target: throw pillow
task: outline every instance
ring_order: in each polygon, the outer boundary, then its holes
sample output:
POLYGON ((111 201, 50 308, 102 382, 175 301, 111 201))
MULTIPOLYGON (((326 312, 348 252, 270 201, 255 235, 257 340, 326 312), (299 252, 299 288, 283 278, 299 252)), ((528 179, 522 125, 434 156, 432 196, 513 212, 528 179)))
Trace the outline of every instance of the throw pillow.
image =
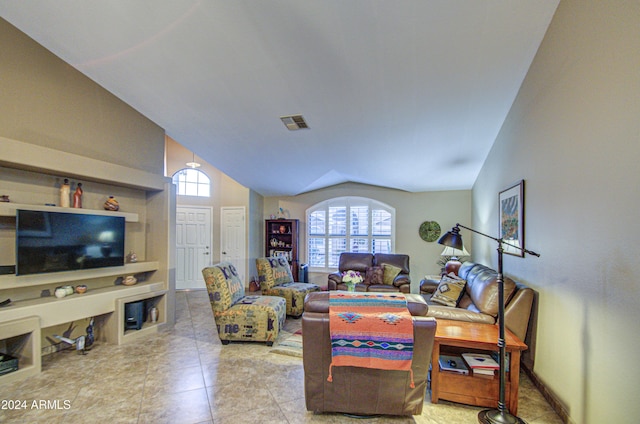
POLYGON ((464 292, 466 284, 466 280, 461 279, 453 275, 444 275, 431 298, 433 302, 447 306, 456 307, 464 292))
POLYGON ((383 271, 382 267, 375 266, 373 267, 367 267, 365 274, 364 283, 368 285, 379 285, 383 284, 383 271))
POLYGON ((387 264, 383 264, 383 283, 386 285, 393 285, 394 280, 396 277, 402 270, 401 268, 391 265, 387 264))

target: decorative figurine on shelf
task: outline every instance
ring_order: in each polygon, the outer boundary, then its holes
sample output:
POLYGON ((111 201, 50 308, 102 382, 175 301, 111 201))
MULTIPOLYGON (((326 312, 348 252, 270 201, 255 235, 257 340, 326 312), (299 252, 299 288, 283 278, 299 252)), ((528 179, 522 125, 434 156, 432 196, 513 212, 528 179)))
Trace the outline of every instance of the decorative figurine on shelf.
POLYGON ((109 198, 105 201, 104 205, 104 209, 106 210, 113 211, 118 211, 119 209, 119 205, 118 201, 113 197, 115 196, 109 196, 109 198))
POLYGON ((92 317, 90 321, 89 325, 86 329, 87 333, 85 340, 85 344, 84 346, 86 350, 90 349, 95 340, 93 332, 94 318, 92 317))
POLYGON ((73 207, 76 208, 82 208, 82 196, 83 194, 82 183, 77 183, 77 186, 73 196, 73 207))
POLYGON ((63 183, 60 189, 60 206, 63 207, 70 207, 70 189, 69 180, 65 178, 63 183))
POLYGON ((136 253, 132 251, 129 251, 131 252, 127 255, 127 259, 129 263, 136 263, 138 260, 136 253))
POLYGON ((288 231, 287 230, 285 225, 280 225, 279 228, 279 232, 280 234, 284 234, 288 231))
POLYGON ((122 279, 122 284, 128 286, 135 285, 137 282, 137 280, 135 276, 131 275, 129 276, 127 276, 122 279))

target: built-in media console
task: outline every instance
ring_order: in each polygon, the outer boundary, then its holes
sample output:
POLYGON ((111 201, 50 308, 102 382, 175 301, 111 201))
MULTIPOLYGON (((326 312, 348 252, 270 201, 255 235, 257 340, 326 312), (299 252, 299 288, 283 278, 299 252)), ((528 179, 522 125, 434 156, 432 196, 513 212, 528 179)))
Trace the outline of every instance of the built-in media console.
POLYGON ((175 254, 175 244, 170 242, 175 228, 175 190, 169 178, 137 169, 0 137, 0 151, 7 152, 0 165, 0 183, 4 194, 10 195, 11 202, 0 202, 0 301, 12 299, 8 305, 0 307, 0 353, 7 354, 5 363, 0 363, 0 385, 41 372, 41 353, 50 351, 50 335, 58 333, 59 328, 84 319, 94 318, 94 333, 96 342, 119 344, 146 337, 174 323, 174 285, 168 267, 175 254), (84 182, 83 208, 70 208, 44 205, 58 198, 61 176, 84 182), (138 312, 134 328, 125 327, 127 304, 141 302, 146 306, 143 318, 138 312), (102 206, 109 195, 118 198, 122 208, 118 211, 103 210, 102 206), (83 291, 58 297, 53 294, 59 286, 81 286, 83 291), (126 254, 132 250, 137 254, 137 262, 126 262, 126 254), (126 276, 136 276, 134 286, 121 283, 126 276), (155 313, 146 314, 151 307, 155 313))
POLYGON ((55 210, 40 210, 31 205, 0 205, 0 216, 15 215, 16 253, 15 273, 0 275, 0 301, 5 293, 19 293, 7 306, 0 308, 0 351, 7 350, 18 358, 18 370, 0 375, 0 384, 40 372, 40 329, 95 316, 100 341, 119 344, 159 330, 166 325, 168 313, 167 284, 154 278, 160 267, 158 261, 125 263, 126 222, 138 223, 138 214, 59 208, 55 210), (51 288, 60 285, 72 285, 80 281, 89 288, 85 294, 74 294, 60 298, 53 295, 51 288), (123 325, 132 314, 132 305, 153 305, 159 313, 154 322, 150 322, 143 309, 137 308, 134 326, 123 325), (23 291, 36 286, 45 288, 44 292, 51 292, 49 296, 24 297, 23 291), (140 282, 131 287, 119 283, 124 275, 135 275, 140 282), (16 334, 16 322, 27 327, 16 334), (26 345, 19 340, 28 340, 27 347, 17 350, 12 347, 26 345))

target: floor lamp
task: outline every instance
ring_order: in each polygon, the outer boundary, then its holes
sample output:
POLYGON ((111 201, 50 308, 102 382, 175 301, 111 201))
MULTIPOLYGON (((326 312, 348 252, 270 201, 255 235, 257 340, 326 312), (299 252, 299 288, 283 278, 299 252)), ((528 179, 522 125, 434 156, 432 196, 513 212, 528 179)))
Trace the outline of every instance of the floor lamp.
POLYGON ((503 244, 518 249, 523 252, 539 257, 540 254, 506 242, 502 239, 493 237, 462 225, 458 223, 448 232, 441 237, 437 242, 440 244, 462 250, 463 246, 462 236, 460 234, 460 227, 498 242, 498 274, 497 278, 498 288, 498 312, 499 334, 498 344, 499 350, 499 372, 500 376, 498 409, 482 410, 478 415, 479 422, 485 424, 503 423, 507 424, 518 423, 525 423, 522 419, 509 413, 505 403, 506 357, 505 331, 504 316, 504 292, 503 269, 503 244))

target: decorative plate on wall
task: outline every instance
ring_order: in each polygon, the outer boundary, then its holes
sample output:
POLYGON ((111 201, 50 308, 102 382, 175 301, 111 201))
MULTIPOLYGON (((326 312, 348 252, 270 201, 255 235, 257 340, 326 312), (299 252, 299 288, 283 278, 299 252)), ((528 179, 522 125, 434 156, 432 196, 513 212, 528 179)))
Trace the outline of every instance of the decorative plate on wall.
POLYGON ((437 222, 433 221, 425 221, 420 225, 419 230, 419 234, 422 239, 427 242, 432 242, 437 240, 441 234, 441 230, 440 226, 437 222))

